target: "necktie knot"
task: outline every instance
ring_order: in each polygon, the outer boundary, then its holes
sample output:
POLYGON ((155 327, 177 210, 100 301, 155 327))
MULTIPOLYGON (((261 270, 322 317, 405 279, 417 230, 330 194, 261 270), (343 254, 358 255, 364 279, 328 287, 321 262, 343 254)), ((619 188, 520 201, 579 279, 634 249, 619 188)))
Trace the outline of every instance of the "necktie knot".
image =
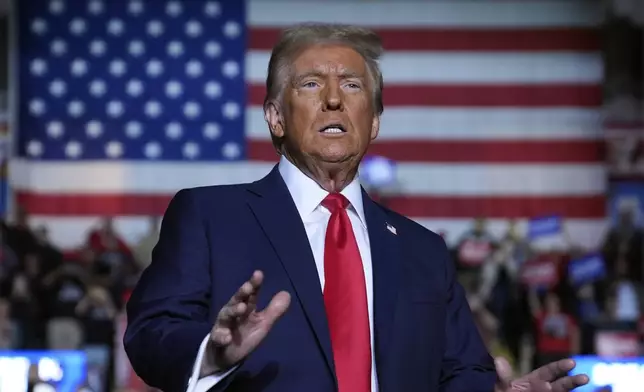
POLYGON ((349 204, 348 198, 339 193, 331 193, 325 197, 321 204, 326 208, 333 214, 347 208, 349 204))

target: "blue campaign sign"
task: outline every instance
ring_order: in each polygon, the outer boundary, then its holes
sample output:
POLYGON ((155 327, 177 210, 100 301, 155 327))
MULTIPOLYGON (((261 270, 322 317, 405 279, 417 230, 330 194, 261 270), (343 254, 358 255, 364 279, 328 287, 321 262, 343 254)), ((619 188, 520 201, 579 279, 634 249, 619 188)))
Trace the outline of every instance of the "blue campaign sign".
POLYGON ((606 273, 606 266, 603 257, 599 254, 593 254, 577 259, 571 261, 568 266, 568 273, 570 282, 575 285, 581 285, 599 280, 605 277, 606 273))
POLYGON ((580 356, 572 358, 576 361, 576 367, 570 375, 585 374, 589 376, 590 380, 589 384, 575 389, 575 392, 597 392, 601 391, 622 392, 642 392, 644 383, 644 357, 634 358, 610 359, 603 358, 596 356, 580 356))
POLYGON ((86 362, 86 355, 81 351, 41 351, 22 350, 10 351, 0 351, 0 391, 27 392, 29 368, 36 365, 40 380, 54 386, 58 392, 76 392, 85 382, 87 373, 86 362))
POLYGON ((556 215, 548 216, 534 218, 529 221, 528 226, 528 235, 529 239, 533 239, 560 234, 562 231, 562 220, 560 216, 556 215))

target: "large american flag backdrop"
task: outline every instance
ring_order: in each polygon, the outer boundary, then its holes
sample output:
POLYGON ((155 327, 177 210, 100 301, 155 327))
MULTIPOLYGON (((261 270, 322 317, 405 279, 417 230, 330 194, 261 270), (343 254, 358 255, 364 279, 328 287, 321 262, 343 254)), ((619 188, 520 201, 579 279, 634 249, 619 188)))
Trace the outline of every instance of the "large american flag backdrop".
POLYGON ((593 1, 316 1, 294 1, 32 0, 19 2, 17 157, 12 164, 11 177, 17 201, 32 215, 34 223, 49 225, 54 242, 66 247, 78 245, 101 216, 115 216, 118 229, 131 241, 147 230, 148 215, 161 215, 171 197, 179 188, 256 180, 268 172, 277 160, 261 110, 268 57, 281 28, 303 21, 341 22, 369 26, 381 33, 387 51, 381 63, 385 79, 385 107, 380 138, 370 151, 398 161, 399 194, 390 200, 391 207, 454 240, 469 227, 472 216, 490 217, 492 231, 502 233, 508 220, 551 214, 565 215, 570 236, 581 244, 596 245, 604 228, 606 183, 600 117, 602 66, 598 33, 600 6, 593 1))

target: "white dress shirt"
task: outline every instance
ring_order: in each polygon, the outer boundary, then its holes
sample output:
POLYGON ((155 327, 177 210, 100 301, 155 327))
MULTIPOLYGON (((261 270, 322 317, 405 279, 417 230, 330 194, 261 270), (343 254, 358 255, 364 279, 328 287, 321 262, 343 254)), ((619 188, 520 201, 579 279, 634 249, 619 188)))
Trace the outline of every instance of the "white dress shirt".
MULTIPOLYGON (((326 231, 331 212, 320 204, 329 193, 323 189, 313 180, 307 176, 288 160, 282 156, 278 166, 279 171, 285 182, 303 222, 315 261, 322 289, 324 285, 324 248, 326 231)), ((363 206, 362 191, 357 177, 345 188, 340 193, 346 197, 350 203, 347 212, 351 222, 362 260, 366 284, 372 353, 372 369, 371 392, 377 392, 377 381, 374 353, 373 296, 372 264, 369 240, 363 206)), ((206 392, 232 372, 235 367, 223 373, 209 376, 198 379, 199 374, 209 336, 204 339, 199 349, 188 388, 186 392, 206 392)), ((270 280, 270 275, 265 277, 270 280)))

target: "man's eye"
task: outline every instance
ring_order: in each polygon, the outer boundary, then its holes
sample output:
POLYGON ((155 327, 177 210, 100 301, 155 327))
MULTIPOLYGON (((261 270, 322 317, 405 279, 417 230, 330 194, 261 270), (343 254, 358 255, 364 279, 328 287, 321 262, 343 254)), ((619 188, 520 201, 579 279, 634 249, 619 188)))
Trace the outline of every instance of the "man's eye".
POLYGON ((310 81, 311 82, 307 82, 303 84, 303 87, 312 88, 312 87, 316 87, 318 84, 316 82, 310 81))

